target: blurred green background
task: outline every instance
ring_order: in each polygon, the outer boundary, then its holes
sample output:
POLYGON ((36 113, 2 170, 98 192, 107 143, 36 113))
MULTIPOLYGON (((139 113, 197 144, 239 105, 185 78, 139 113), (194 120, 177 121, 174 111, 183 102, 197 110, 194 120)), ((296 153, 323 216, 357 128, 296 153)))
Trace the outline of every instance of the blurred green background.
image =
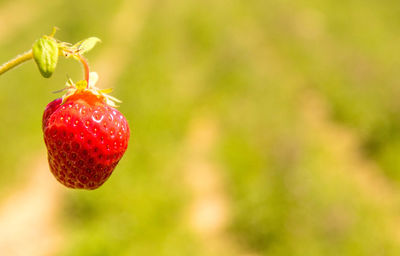
POLYGON ((58 26, 57 39, 73 43, 93 35, 101 38, 103 43, 87 54, 92 70, 100 73, 99 87, 115 89, 113 95, 123 101, 119 109, 128 118, 132 131, 129 148, 111 177, 100 189, 93 191, 68 190, 57 183, 48 170, 41 128, 41 115, 47 103, 60 95, 51 93, 64 87, 67 75, 77 82, 82 76, 80 65, 71 60, 61 60, 52 79, 42 79, 32 61, 1 76, 0 170, 0 249, 8 255, 234 255, 318 256, 323 255, 400 255, 400 19, 400 6, 397 1, 357 0, 339 1, 331 0, 271 1, 267 0, 195 1, 173 0, 149 1, 125 0, 54 1, 0 0, 0 62, 4 62, 29 48, 39 36, 50 33, 52 26, 58 26))

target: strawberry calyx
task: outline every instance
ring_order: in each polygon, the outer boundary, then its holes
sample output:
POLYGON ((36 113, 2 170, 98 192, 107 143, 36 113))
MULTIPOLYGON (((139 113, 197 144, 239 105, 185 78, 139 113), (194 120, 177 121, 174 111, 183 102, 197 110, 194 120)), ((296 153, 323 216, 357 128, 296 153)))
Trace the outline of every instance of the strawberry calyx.
POLYGON ((76 95, 82 95, 84 94, 88 96, 92 96, 102 102, 103 102, 112 107, 117 107, 116 102, 121 104, 121 101, 114 97, 108 94, 108 93, 112 92, 112 88, 104 89, 100 89, 95 86, 98 80, 98 74, 95 72, 89 72, 89 85, 86 80, 82 80, 74 83, 70 77, 66 83, 65 88, 60 91, 66 90, 66 93, 62 97, 62 104, 72 97, 76 95))

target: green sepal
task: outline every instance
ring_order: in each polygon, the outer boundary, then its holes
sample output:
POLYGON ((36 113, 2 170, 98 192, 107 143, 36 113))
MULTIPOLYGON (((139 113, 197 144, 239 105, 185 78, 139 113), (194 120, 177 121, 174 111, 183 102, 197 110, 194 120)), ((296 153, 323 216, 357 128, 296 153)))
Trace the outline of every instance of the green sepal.
POLYGON ((76 48, 79 53, 79 54, 83 54, 89 51, 99 42, 101 42, 101 40, 99 38, 95 37, 91 37, 77 43, 72 47, 75 48, 76 48))
POLYGON ((54 38, 47 36, 43 36, 34 43, 32 49, 33 57, 39 69, 39 70, 43 77, 48 78, 52 75, 55 70, 58 60, 59 53, 59 49, 58 44, 54 38))

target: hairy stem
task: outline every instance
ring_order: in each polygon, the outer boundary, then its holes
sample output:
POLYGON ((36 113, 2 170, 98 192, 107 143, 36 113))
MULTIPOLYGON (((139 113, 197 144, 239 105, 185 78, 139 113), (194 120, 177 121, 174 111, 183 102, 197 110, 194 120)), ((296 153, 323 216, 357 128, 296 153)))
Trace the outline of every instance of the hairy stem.
POLYGON ((33 58, 32 51, 33 50, 30 50, 22 54, 7 62, 0 66, 0 75, 24 62, 33 58))
POLYGON ((77 55, 77 56, 80 62, 81 62, 84 69, 85 79, 87 83, 87 89, 89 86, 89 67, 88 62, 85 57, 84 57, 80 54, 77 55))

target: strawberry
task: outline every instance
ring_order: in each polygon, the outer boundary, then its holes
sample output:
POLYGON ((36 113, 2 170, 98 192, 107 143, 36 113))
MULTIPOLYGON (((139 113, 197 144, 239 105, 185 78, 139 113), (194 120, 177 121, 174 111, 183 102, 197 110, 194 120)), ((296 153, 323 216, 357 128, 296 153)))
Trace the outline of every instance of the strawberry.
POLYGON ((83 86, 75 85, 70 81, 68 93, 63 99, 57 99, 48 104, 43 115, 43 125, 44 139, 48 152, 48 160, 51 171, 57 180, 64 185, 71 188, 90 189, 95 189, 102 185, 109 177, 120 160, 127 148, 130 134, 130 130, 126 118, 116 109, 112 105, 109 99, 111 96, 106 95, 100 90, 92 86, 86 87, 86 81, 83 86))

